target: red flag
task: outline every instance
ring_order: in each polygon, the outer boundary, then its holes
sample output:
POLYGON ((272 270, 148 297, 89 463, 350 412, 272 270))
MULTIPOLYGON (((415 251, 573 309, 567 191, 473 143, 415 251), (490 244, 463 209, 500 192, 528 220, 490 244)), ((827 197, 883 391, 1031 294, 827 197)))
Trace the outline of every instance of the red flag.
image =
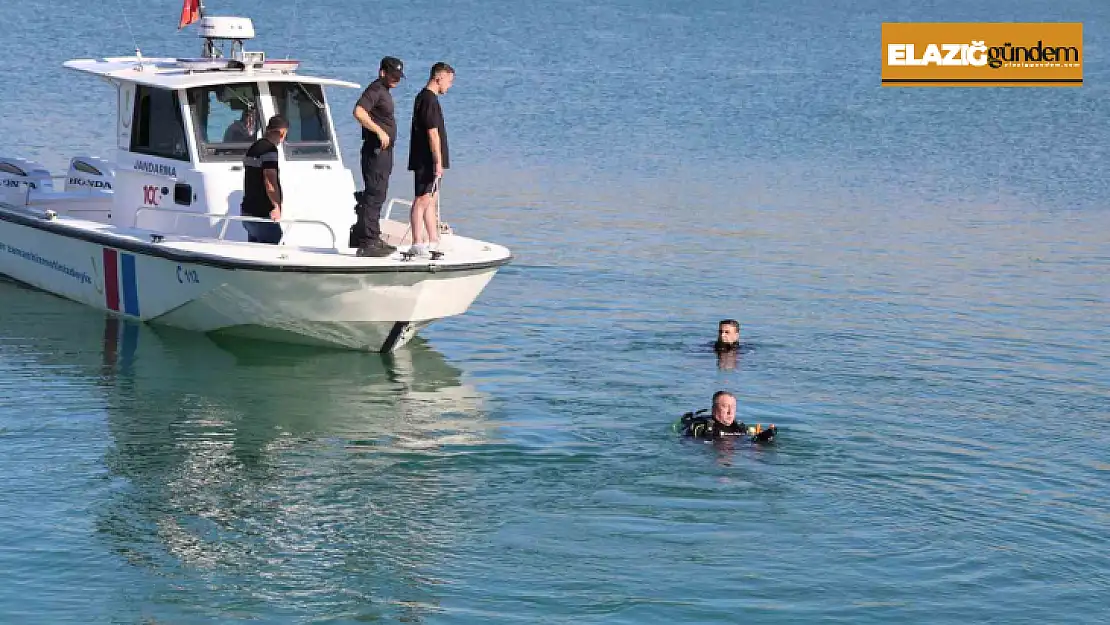
POLYGON ((190 24, 199 20, 200 6, 200 0, 183 0, 183 5, 179 25, 179 30, 190 24))

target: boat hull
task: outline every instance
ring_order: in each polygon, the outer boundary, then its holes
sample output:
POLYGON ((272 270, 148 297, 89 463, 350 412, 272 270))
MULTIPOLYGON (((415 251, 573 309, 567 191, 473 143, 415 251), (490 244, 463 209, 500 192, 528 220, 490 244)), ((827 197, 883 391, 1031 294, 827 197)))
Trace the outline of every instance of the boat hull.
POLYGON ((435 320, 464 313, 496 273, 498 266, 447 268, 407 266, 392 272, 378 267, 359 272, 347 267, 332 274, 318 266, 309 271, 270 267, 252 268, 220 266, 145 253, 134 245, 115 246, 83 236, 67 236, 65 227, 46 229, 0 217, 0 273, 18 281, 83 304, 132 319, 206 333, 220 333, 288 343, 329 346, 344 349, 389 352, 405 345, 417 332, 435 320))

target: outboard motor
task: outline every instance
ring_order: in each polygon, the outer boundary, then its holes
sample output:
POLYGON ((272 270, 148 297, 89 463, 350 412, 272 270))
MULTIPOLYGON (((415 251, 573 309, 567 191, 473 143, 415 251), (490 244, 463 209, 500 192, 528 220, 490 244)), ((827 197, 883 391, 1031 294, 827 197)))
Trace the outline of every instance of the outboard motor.
POLYGON ((102 158, 87 156, 79 156, 71 159, 66 179, 65 191, 113 191, 115 167, 108 161, 102 158))
POLYGON ((53 185, 50 173, 39 163, 23 159, 11 157, 0 157, 0 201, 18 204, 26 204, 29 194, 33 192, 52 191, 53 185))

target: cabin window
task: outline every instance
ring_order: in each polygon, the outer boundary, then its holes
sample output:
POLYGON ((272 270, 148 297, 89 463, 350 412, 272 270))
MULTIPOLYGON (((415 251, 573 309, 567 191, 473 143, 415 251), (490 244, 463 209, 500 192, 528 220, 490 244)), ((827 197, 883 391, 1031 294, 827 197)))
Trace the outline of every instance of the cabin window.
POLYGON ((290 160, 336 160, 336 151, 330 131, 330 126, 322 88, 318 85, 297 83, 270 83, 270 89, 275 101, 277 112, 286 117, 290 126, 285 143, 286 158, 290 160))
POLYGON ((177 92, 141 85, 136 89, 136 104, 133 115, 131 145, 131 152, 172 159, 188 161, 189 157, 180 106, 177 92))
POLYGON ((232 85, 215 85, 187 90, 190 113, 192 117, 200 159, 204 161, 240 161, 254 141, 261 137, 265 125, 261 120, 257 85, 253 83, 232 85))

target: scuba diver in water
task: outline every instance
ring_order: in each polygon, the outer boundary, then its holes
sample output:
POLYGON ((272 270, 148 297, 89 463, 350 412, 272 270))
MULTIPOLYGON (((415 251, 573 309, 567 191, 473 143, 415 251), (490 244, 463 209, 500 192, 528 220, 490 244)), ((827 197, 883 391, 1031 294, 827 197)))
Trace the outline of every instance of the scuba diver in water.
POLYGON ((776 426, 772 424, 765 430, 761 424, 749 425, 735 420, 736 400, 733 394, 723 390, 716 392, 713 396, 711 414, 705 414, 707 409, 687 413, 674 425, 674 429, 681 432, 684 436, 706 440, 715 440, 736 437, 745 438, 752 442, 767 443, 773 441, 777 431, 776 426))

